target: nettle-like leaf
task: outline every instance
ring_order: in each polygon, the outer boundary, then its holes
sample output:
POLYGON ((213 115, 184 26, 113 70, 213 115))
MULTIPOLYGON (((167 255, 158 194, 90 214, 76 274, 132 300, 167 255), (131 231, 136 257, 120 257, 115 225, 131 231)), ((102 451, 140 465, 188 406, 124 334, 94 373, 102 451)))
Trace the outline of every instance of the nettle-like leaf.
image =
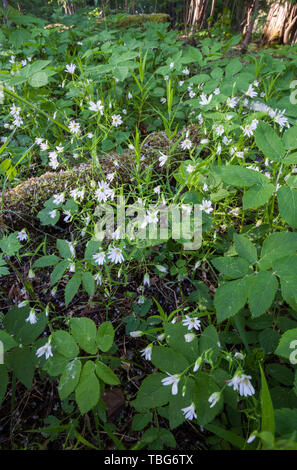
POLYGON ((214 393, 219 393, 220 389, 216 383, 210 375, 204 372, 198 372, 196 378, 196 385, 194 389, 193 400, 196 406, 198 423, 203 426, 211 422, 221 411, 223 407, 223 401, 222 396, 213 408, 210 408, 210 404, 208 400, 210 396, 214 393))
POLYGON ((8 274, 9 274, 9 269, 7 268, 5 260, 3 260, 2 255, 1 253, 0 256, 0 276, 4 276, 8 274))
POLYGON ((284 358, 289 360, 293 364, 297 364, 297 328, 293 329, 291 329, 286 331, 281 337, 279 344, 276 350, 275 349, 275 354, 276 354, 284 358))
POLYGON ((3 253, 7 255, 8 256, 14 256, 19 251, 21 247, 21 243, 19 241, 17 237, 17 232, 16 232, 7 236, 3 236, 0 241, 0 248, 2 249, 3 253))
POLYGON ((60 218, 60 211, 57 209, 51 209, 45 208, 38 212, 37 216, 40 221, 42 225, 48 225, 52 226, 56 225, 60 218))
POLYGON ((164 325, 164 331, 166 335, 166 339, 169 346, 175 351, 185 357, 188 361, 193 362, 197 359, 198 355, 198 337, 194 338, 191 342, 186 342, 185 335, 190 332, 187 327, 180 322, 176 323, 166 322, 164 325))
POLYGON ((280 215, 292 228, 297 228, 297 189, 287 186, 283 186, 278 190, 277 195, 278 202, 280 215))
POLYGON ((166 405, 168 403, 171 396, 171 386, 163 386, 162 379, 167 375, 158 373, 147 376, 142 382, 138 392, 136 400, 132 403, 135 409, 140 412, 146 409, 152 409, 166 405))
POLYGON ((95 290, 95 283, 93 275, 89 272, 84 272, 82 275, 82 284, 84 289, 88 294, 91 298, 94 294, 95 290))
POLYGON ((212 263, 219 272, 227 279, 236 279, 241 278, 246 275, 249 271, 249 267, 250 265, 248 261, 242 258, 238 257, 225 256, 223 257, 219 257, 212 260, 212 263))
POLYGON ((173 348, 158 346, 154 346, 152 352, 152 358, 151 360, 154 366, 160 370, 172 374, 177 374, 183 372, 189 365, 189 363, 185 357, 179 353, 177 353, 173 348))
POLYGON ((216 291, 214 298, 214 304, 216 309, 218 324, 225 320, 233 316, 238 312, 245 306, 247 299, 247 292, 248 292, 246 279, 237 280, 231 281, 219 286, 216 291))
POLYGON ((66 307, 67 307, 77 293, 81 284, 82 278, 82 277, 81 273, 75 273, 66 285, 65 290, 65 303, 66 307))
POLYGON ((276 276, 272 272, 268 271, 262 271, 253 275, 248 278, 248 303, 253 317, 258 317, 265 313, 271 305, 273 301, 278 288, 278 282, 276 276))
POLYGON ((20 347, 22 348, 17 348, 10 352, 6 359, 8 363, 9 368, 13 370, 18 380, 20 380, 28 389, 31 387, 34 375, 37 358, 33 351, 27 346, 20 347))
POLYGON ((256 209, 268 203, 269 200, 273 193, 274 193, 275 187, 272 183, 268 183, 263 185, 259 184, 255 185, 249 189, 244 193, 242 201, 243 201, 243 210, 252 209, 256 209))
POLYGON ((290 151, 296 149, 297 149, 297 126, 295 123, 295 126, 290 127, 292 128, 287 129, 283 135, 283 144, 285 148, 285 149, 290 151))
POLYGON ((43 332, 48 322, 48 318, 44 311, 36 314, 37 321, 34 325, 29 322, 25 320, 29 317, 30 309, 29 305, 21 308, 14 307, 5 315, 3 323, 5 330, 17 341, 21 344, 25 345, 29 345, 33 343, 43 332))
POLYGON ((50 281, 50 285, 52 286, 58 282, 63 276, 65 272, 69 267, 69 261, 67 260, 62 260, 64 261, 60 261, 55 267, 51 274, 50 281))
POLYGON ((74 256, 73 255, 71 251, 69 243, 65 240, 61 239, 58 239, 56 243, 57 248, 61 257, 65 259, 70 259, 74 256))
POLYGON ((257 126, 255 133, 255 142, 258 147, 269 160, 276 162, 280 161, 283 157, 285 153, 285 149, 281 139, 270 125, 262 121, 260 121, 257 126))
POLYGON ((211 359, 215 362, 218 357, 220 349, 219 344, 219 338, 218 333, 214 325, 208 325, 204 330, 201 335, 199 339, 199 355, 202 355, 202 353, 208 350, 211 350, 212 356, 211 354, 211 359))
POLYGON ((262 247, 261 254, 259 262, 259 268, 262 270, 267 270, 272 268, 272 263, 277 260, 286 256, 292 255, 296 254, 297 248, 297 233, 291 232, 276 232, 269 235, 264 241, 262 247))
POLYGON ((214 168, 215 173, 219 175, 222 180, 223 181, 228 184, 239 187, 250 187, 256 185, 264 185, 269 183, 269 179, 261 173, 252 169, 245 168, 238 165, 227 165, 214 168))
POLYGON ((37 268, 53 266, 57 265, 57 264, 60 260, 60 258, 55 255, 45 255, 40 258, 33 263, 33 268, 37 268))
POLYGON ((240 257, 245 259, 252 265, 256 263, 257 259, 257 252, 256 248, 250 240, 244 235, 239 235, 235 232, 233 236, 235 250, 240 257))

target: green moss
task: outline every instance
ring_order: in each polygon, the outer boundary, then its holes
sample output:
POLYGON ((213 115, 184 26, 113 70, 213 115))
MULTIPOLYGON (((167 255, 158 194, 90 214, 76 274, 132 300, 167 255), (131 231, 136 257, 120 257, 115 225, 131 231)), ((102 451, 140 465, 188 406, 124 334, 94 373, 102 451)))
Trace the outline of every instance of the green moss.
MULTIPOLYGON (((166 14, 160 13, 158 14, 151 14, 131 15, 127 15, 117 21, 117 27, 121 28, 126 27, 137 26, 141 25, 146 22, 151 21, 149 22, 164 23, 170 22, 170 16, 166 14)), ((97 20, 97 23, 101 23, 105 20, 97 20)))

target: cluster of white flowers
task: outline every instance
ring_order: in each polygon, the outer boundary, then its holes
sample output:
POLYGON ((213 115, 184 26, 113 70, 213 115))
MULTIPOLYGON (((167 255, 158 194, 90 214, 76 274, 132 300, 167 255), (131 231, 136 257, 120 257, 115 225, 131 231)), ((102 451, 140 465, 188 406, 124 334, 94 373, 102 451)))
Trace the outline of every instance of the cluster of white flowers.
MULTIPOLYGON (((107 257, 110 262, 117 264, 121 264, 124 260, 124 256, 121 248, 112 246, 111 245, 108 249, 107 253, 107 257)), ((103 250, 99 252, 94 254, 93 256, 94 262, 100 266, 102 266, 106 261, 106 254, 103 250)))

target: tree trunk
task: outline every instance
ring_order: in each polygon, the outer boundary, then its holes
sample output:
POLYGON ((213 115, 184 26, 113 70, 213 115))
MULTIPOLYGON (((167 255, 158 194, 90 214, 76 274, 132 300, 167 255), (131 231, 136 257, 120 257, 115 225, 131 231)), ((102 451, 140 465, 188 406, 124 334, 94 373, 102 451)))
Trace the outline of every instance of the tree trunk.
POLYGON ((271 2, 267 19, 262 31, 262 40, 266 43, 278 43, 291 44, 296 42, 297 24, 297 5, 289 1, 278 0, 271 2))
POLYGON ((246 33, 244 39, 242 43, 241 48, 243 52, 247 50, 248 45, 251 40, 252 36, 253 29, 255 22, 259 9, 259 0, 254 0, 250 5, 248 9, 248 17, 246 25, 246 33))
POLYGON ((210 28, 213 22, 214 14, 215 10, 216 0, 212 0, 211 9, 209 19, 208 28, 210 28))
POLYGON ((188 7, 186 19, 186 25, 191 27, 191 31, 192 30, 196 27, 199 29, 203 28, 206 19, 208 7, 209 0, 190 0, 190 3, 188 7))

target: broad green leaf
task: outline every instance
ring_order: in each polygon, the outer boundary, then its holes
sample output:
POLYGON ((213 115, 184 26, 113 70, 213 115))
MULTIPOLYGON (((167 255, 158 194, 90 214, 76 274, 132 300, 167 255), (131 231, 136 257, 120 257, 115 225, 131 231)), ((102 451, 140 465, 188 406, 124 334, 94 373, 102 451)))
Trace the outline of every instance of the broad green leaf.
POLYGON ((261 184, 253 186, 244 193, 243 198, 243 210, 251 209, 255 209, 263 205, 267 204, 275 189, 274 185, 270 183, 261 185, 261 184))
POLYGON ((243 167, 234 165, 228 165, 222 166, 215 167, 215 173, 219 175, 222 180, 226 183, 234 186, 243 187, 248 187, 256 185, 261 185, 269 183, 269 179, 261 173, 257 171, 243 167))
POLYGON ((10 368, 12 369, 15 374, 17 379, 21 381, 26 387, 26 388, 30 389, 31 387, 35 371, 36 357, 29 347, 23 347, 21 348, 17 348, 10 352, 7 358, 8 363, 10 368))
POLYGON ((21 308, 14 307, 5 315, 3 323, 6 330, 16 340, 21 344, 25 345, 29 345, 33 343, 37 337, 42 334, 47 324, 48 318, 44 312, 40 313, 36 313, 37 322, 34 325, 27 321, 30 311, 30 307, 26 306, 21 308))
POLYGON ((64 261, 60 261, 55 267, 51 275, 50 280, 50 285, 52 286, 58 282, 62 277, 69 266, 69 261, 67 260, 62 260, 64 261))
POLYGON ((258 317, 265 313, 271 305, 273 301, 278 288, 278 283, 277 279, 272 272, 262 271, 250 276, 248 282, 248 303, 253 317, 258 317))
POLYGON ((96 345, 96 334, 97 332, 95 323, 91 319, 83 317, 84 318, 72 318, 70 322, 70 326, 71 332, 74 338, 78 343, 83 350, 90 354, 95 354, 98 349, 96 345))
POLYGON ((79 408, 82 415, 86 413, 96 406, 98 402, 100 395, 100 387, 99 382, 95 374, 95 364, 91 361, 87 361, 84 366, 82 370, 78 385, 75 390, 75 398, 79 408))
MULTIPOLYGON (((13 348, 18 346, 18 344, 13 337, 3 330, 0 330, 0 342, 2 342, 4 352, 8 351, 13 348)), ((1 348, 0 350, 1 352, 1 348)))
POLYGON ((75 341, 71 335, 65 331, 61 330, 57 330, 52 333, 53 340, 56 348, 58 352, 68 358, 72 358, 76 357, 79 353, 79 349, 76 342, 75 341))
POLYGON ((274 261, 273 261, 272 265, 273 269, 280 278, 283 278, 288 280, 291 279, 296 280, 297 276, 297 254, 293 254, 295 255, 287 256, 283 257, 274 261))
POLYGON ((171 396, 171 386, 164 386, 161 382, 163 378, 168 377, 164 374, 156 373, 145 378, 142 382, 135 401, 134 400, 133 405, 136 410, 141 412, 142 410, 160 407, 167 404, 171 396))
POLYGON ((211 359, 215 362, 217 358, 220 350, 219 345, 219 337, 216 328, 212 325, 208 325, 210 326, 206 327, 200 337, 199 342, 199 353, 201 356, 204 351, 211 350, 212 354, 211 359))
POLYGON ((214 299, 214 303, 216 310, 218 324, 225 320, 233 316, 240 310, 245 306, 247 299, 247 284, 245 279, 241 279, 228 282, 218 287, 215 294, 214 299))
POLYGON ((220 392, 220 389, 216 383, 208 373, 202 372, 198 372, 196 376, 196 385, 194 391, 194 395, 193 400, 196 406, 198 423, 202 426, 204 426, 212 421, 215 417, 222 409, 223 405, 223 401, 222 396, 219 400, 214 407, 210 408, 209 397, 214 393, 220 392))
POLYGON ((5 254, 10 257, 15 255, 19 250, 21 248, 21 244, 17 238, 17 233, 13 233, 7 236, 3 236, 0 240, 0 247, 5 254))
POLYGON ((139 431, 143 429, 151 422, 152 422, 152 418, 153 416, 151 412, 146 412, 148 413, 138 414, 134 415, 132 422, 132 430, 137 431, 139 431))
POLYGON ((155 367, 162 371, 167 372, 170 374, 177 374, 183 372, 189 365, 189 363, 185 357, 179 353, 178 353, 171 348, 164 347, 160 346, 154 346, 152 350, 152 357, 151 361, 155 367))
POLYGON ((178 353, 182 354, 190 363, 196 360, 198 356, 198 339, 197 337, 190 342, 186 342, 185 335, 190 332, 187 327, 182 325, 182 323, 180 322, 174 324, 170 322, 166 322, 164 325, 164 331, 166 335, 166 339, 168 344, 172 349, 178 353))
POLYGON ((296 254, 297 250, 297 233, 291 232, 277 232, 269 235, 265 240, 262 246, 261 255, 259 263, 260 270, 267 270, 272 268, 272 263, 278 259, 283 257, 287 255, 291 255, 296 254))
POLYGON ((256 248, 250 240, 244 235, 239 235, 235 232, 233 237, 235 249, 239 256, 242 258, 246 259, 250 264, 254 264, 257 260, 257 252, 256 248))
POLYGON ((278 202, 280 215, 292 228, 297 228, 297 188, 292 188, 288 186, 283 186, 278 190, 277 195, 278 202))
POLYGON ((61 257, 65 259, 70 259, 74 256, 72 251, 71 250, 70 245, 67 241, 62 239, 58 239, 56 243, 57 248, 61 257))
POLYGON ((283 135, 283 144, 285 148, 285 149, 290 151, 296 149, 297 149, 297 128, 296 123, 294 126, 288 129, 287 129, 283 135))
POLYGON ((288 278, 282 278, 280 279, 281 285, 281 290, 283 298, 293 310, 297 311, 297 288, 296 290, 297 282, 297 275, 296 273, 296 277, 288 278))
POLYGON ((95 370, 98 377, 105 383, 111 385, 119 385, 120 381, 113 371, 107 366, 102 362, 98 360, 95 365, 95 370))
POLYGON ((225 441, 230 443, 235 447, 242 450, 245 446, 245 440, 240 436, 236 434, 232 431, 229 431, 225 429, 220 426, 212 424, 208 424, 204 426, 207 430, 218 436, 225 441))
POLYGON ((286 331, 283 335, 282 335, 278 346, 275 352, 275 354, 276 354, 289 360, 293 364, 297 364, 297 328, 286 331))
POLYGON ((68 363, 63 372, 60 379, 58 389, 59 396, 61 400, 65 400, 75 389, 79 381, 82 365, 80 360, 76 359, 68 363))
POLYGON ((225 257, 213 258, 212 263, 218 271, 223 274, 226 279, 237 279, 242 277, 249 272, 249 262, 242 258, 238 257, 224 256, 225 257))
POLYGON ((40 71, 33 75, 29 81, 29 83, 32 87, 37 88, 44 86, 48 84, 48 74, 44 71, 40 71))
POLYGON ((258 147, 269 160, 276 162, 280 161, 283 157, 285 153, 285 149, 282 143, 281 138, 277 135, 272 127, 266 122, 260 121, 257 126, 255 133, 255 142, 258 147))
POLYGON ((60 258, 54 255, 45 255, 47 256, 43 256, 34 262, 33 267, 34 268, 38 268, 52 266, 56 265, 60 260, 60 258))
POLYGON ((96 342, 101 351, 106 352, 112 347, 114 339, 114 329, 112 323, 109 321, 102 323, 98 329, 98 332, 96 338, 96 342))

